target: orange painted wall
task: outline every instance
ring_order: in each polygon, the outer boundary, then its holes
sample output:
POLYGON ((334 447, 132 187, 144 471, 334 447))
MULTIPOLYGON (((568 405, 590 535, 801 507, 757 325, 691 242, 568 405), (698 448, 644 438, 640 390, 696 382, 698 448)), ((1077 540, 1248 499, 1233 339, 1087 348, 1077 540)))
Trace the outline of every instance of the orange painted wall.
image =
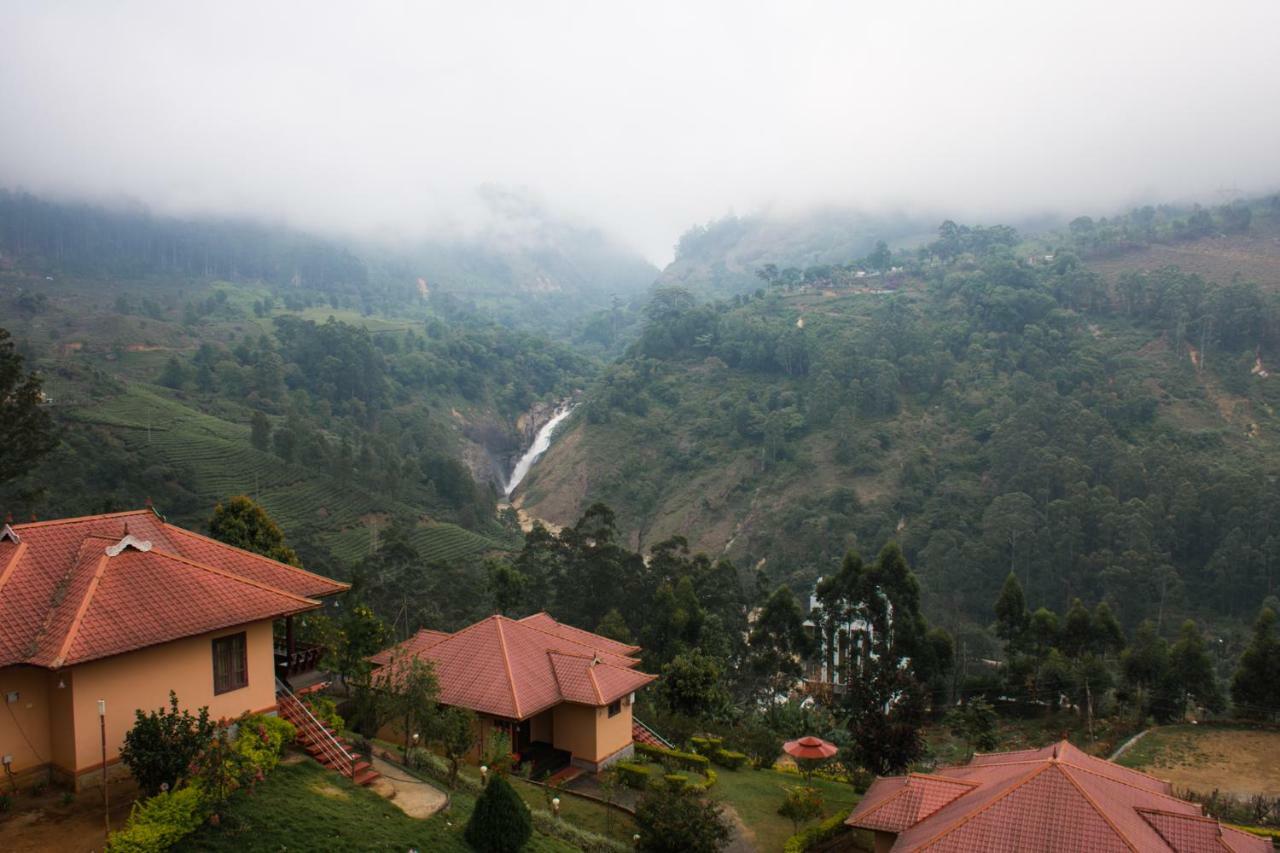
POLYGON ((74 676, 71 671, 63 672, 48 672, 49 724, 51 735, 51 759, 53 764, 68 772, 73 772, 76 767, 74 729, 74 676), (64 685, 60 689, 59 682, 64 685))
POLYGON ((569 751, 574 757, 589 761, 595 761, 597 754, 597 740, 596 736, 597 720, 596 707, 569 703, 562 703, 554 708, 553 715, 554 740, 553 744, 556 748, 569 751))
POLYGON ((51 747, 49 716, 48 671, 28 666, 11 666, 0 669, 0 755, 12 755, 11 771, 16 774, 50 761, 51 747), (17 691, 18 701, 8 702, 8 694, 17 691))
POLYGON ((627 696, 622 699, 620 712, 612 718, 608 717, 606 708, 598 708, 596 744, 597 754, 594 759, 598 761, 608 757, 633 742, 632 709, 627 696))
POLYGON ((97 700, 107 700, 107 761, 117 757, 126 732, 134 725, 136 708, 146 712, 167 706, 171 688, 177 695, 181 706, 194 712, 207 704, 211 718, 233 718, 245 712, 275 707, 275 698, 272 626, 269 619, 251 625, 227 629, 72 667, 74 682, 74 719, 75 769, 82 770, 102 764, 97 700), (218 695, 213 694, 212 639, 243 631, 247 633, 248 686, 218 695))

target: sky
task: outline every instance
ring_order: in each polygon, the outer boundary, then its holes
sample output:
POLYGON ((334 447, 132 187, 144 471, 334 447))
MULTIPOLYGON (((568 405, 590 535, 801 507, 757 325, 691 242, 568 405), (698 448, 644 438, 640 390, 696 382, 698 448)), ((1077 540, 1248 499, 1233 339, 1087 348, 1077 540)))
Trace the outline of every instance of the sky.
POLYGON ((1107 215, 1145 201, 1220 201, 1280 189, 1280 4, 1274 0, 965 2, 659 2, 281 2, 151 3, 6 0, 0 11, 0 185, 65 196, 137 200, 162 213, 249 215, 308 228, 365 235, 447 235, 480 229, 488 216, 481 187, 515 188, 573 221, 598 226, 661 265, 687 227, 733 212, 784 214, 819 206, 928 212, 976 222, 1055 213, 1107 215))

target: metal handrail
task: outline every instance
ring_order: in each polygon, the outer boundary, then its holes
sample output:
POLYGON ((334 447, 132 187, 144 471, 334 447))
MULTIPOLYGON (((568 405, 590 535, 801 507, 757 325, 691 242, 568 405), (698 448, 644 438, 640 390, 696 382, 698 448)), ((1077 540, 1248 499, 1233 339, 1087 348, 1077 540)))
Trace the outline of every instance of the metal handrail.
MULTIPOLYGON (((330 752, 335 748, 341 761, 335 760, 337 770, 341 774, 350 776, 354 782, 356 760, 354 756, 346 751, 342 745, 331 732, 318 721, 307 706, 299 700, 281 680, 276 678, 277 694, 286 697, 303 712, 315 731, 321 751, 330 752)), ((331 760, 335 756, 330 755, 331 760)))

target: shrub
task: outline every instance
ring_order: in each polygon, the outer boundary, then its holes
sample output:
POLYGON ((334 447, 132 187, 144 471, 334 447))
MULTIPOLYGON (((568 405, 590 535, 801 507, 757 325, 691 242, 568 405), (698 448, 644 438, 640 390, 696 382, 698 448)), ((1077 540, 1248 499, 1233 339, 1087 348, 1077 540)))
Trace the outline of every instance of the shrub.
POLYGON ((0 814, 8 812, 12 806, 12 799, 11 795, 5 794, 0 794, 0 814))
POLYGON ((687 769, 700 773, 705 773, 711 762, 706 756, 658 747, 646 744, 635 744, 635 750, 640 754, 665 764, 669 762, 687 769))
POLYGON ((844 823, 847 816, 845 812, 841 811, 818 824, 809 827, 791 836, 784 845, 783 853, 803 853, 812 847, 835 837, 851 829, 844 823))
POLYGON ((613 766, 624 785, 636 789, 642 790, 648 787, 650 778, 650 772, 647 766, 630 762, 617 762, 613 766))
POLYGON ((689 782, 688 776, 684 774, 672 773, 664 774, 663 778, 667 784, 683 788, 687 786, 689 782))
POLYGON ((261 715, 249 715, 237 721, 237 733, 233 748, 237 754, 240 773, 238 784, 250 784, 260 780, 276 767, 285 745, 293 740, 296 730, 291 723, 278 717, 261 715))
POLYGON ((747 755, 741 752, 732 751, 723 749, 716 749, 711 756, 713 762, 721 766, 731 770, 737 770, 744 766, 748 759, 747 755))
POLYGON ((820 792, 815 788, 804 786, 787 786, 784 800, 777 813, 791 820, 795 831, 799 831, 799 825, 820 816, 823 810, 823 800, 820 792))
POLYGON ((476 803, 474 810, 465 830, 466 841, 475 849, 484 853, 515 853, 527 843, 532 834, 532 817, 527 806, 502 775, 495 775, 487 785, 476 803))
POLYGON ((207 707, 200 709, 198 716, 193 716, 184 708, 180 713, 177 695, 170 690, 168 711, 162 709, 146 714, 137 709, 135 725, 126 733, 121 758, 145 795, 151 796, 160 793, 163 784, 172 790, 185 778, 194 759, 208 743, 214 734, 215 726, 209 719, 207 707))
POLYGON ((342 716, 338 713, 336 700, 328 696, 317 694, 308 694, 300 700, 311 712, 316 719, 337 731, 342 730, 344 723, 342 716))
POLYGON ((717 853, 729 843, 730 828, 718 805, 704 801, 695 793, 683 787, 661 786, 643 795, 638 803, 635 816, 639 837, 637 848, 645 853, 717 853))
POLYGON ((723 738, 710 735, 705 736, 694 736, 689 739, 690 745, 694 752, 704 755, 711 756, 723 745, 723 738))
POLYGON ((106 845, 106 853, 160 853, 167 850, 200 826, 204 820, 205 812, 199 790, 193 786, 174 791, 157 794, 134 806, 124 828, 111 834, 106 845))
POLYGON ((575 849, 588 853, 627 853, 631 848, 627 845, 607 837, 581 828, 566 820, 557 818, 549 812, 541 810, 532 810, 533 826, 542 834, 554 837, 566 842, 575 849))

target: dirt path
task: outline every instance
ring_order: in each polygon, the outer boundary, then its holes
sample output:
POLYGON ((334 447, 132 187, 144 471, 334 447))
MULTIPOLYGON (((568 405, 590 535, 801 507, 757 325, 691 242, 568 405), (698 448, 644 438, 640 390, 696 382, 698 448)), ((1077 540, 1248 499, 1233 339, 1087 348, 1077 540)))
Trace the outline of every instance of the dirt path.
POLYGON ((724 815, 728 818, 731 824, 732 832, 729 844, 724 853, 757 853, 758 849, 754 832, 747 827, 733 807, 725 803, 721 803, 724 815))
POLYGON ((447 805, 448 797, 432 785, 410 776, 401 768, 387 762, 380 758, 373 757, 373 767, 382 776, 369 786, 378 794, 391 802, 411 817, 423 819, 431 817, 447 805))

